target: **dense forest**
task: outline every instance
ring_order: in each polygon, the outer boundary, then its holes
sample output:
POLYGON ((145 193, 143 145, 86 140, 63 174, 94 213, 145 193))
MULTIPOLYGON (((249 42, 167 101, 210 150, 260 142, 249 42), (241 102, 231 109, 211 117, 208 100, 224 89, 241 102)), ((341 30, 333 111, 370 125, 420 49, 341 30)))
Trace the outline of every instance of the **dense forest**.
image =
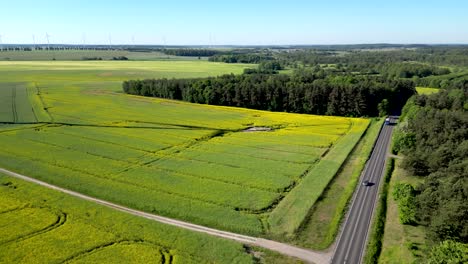
POLYGON ((271 55, 267 54, 259 54, 255 53, 247 54, 238 54, 233 53, 229 54, 220 54, 212 56, 207 60, 214 62, 235 63, 252 63, 257 64, 262 62, 274 60, 274 59, 271 55))
POLYGON ((278 59, 288 61, 293 63, 298 62, 305 65, 328 64, 343 64, 358 68, 374 68, 377 66, 395 63, 410 62, 417 62, 432 65, 437 65, 468 66, 468 47, 463 46, 459 47, 431 47, 412 49, 374 50, 326 50, 302 49, 291 51, 286 51, 278 53, 278 59))
POLYGON ((317 72, 302 70, 290 75, 255 74, 233 75, 225 75, 217 77, 200 79, 163 79, 131 80, 123 83, 123 91, 130 94, 157 97, 180 100, 196 103, 243 107, 264 110, 327 115, 350 116, 375 116, 398 112, 406 102, 415 92, 414 84, 410 81, 366 76, 345 76, 323 75, 323 72, 317 72))
MULTIPOLYGON (((467 250, 468 236, 468 120, 468 89, 448 89, 432 95, 417 95, 410 99, 404 108, 402 116, 403 120, 396 131, 394 141, 394 151, 404 155, 402 166, 414 175, 425 177, 422 185, 413 187, 409 185, 401 186, 397 192, 399 196, 412 202, 400 204, 400 219, 402 223, 422 225, 426 227, 429 239, 435 242, 446 241, 438 247, 443 247, 451 241, 459 242, 457 246, 467 250)), ((431 256, 443 259, 443 255, 437 246, 431 256)))

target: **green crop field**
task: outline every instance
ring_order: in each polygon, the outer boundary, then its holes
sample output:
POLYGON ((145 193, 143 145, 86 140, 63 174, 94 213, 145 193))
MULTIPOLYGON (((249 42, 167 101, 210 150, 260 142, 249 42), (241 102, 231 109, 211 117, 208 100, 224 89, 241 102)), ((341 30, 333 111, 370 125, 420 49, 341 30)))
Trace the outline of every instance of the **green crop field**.
POLYGON ((196 104, 153 98, 132 96, 121 93, 121 81, 130 78, 199 77, 232 72, 239 73, 247 66, 197 61, 165 62, 0 62, 0 89, 2 96, 0 136, 0 166, 64 187, 93 196, 142 210, 217 228, 248 234, 277 237, 295 232, 369 124, 369 119, 318 116, 270 112, 196 104), (270 127, 271 131, 245 132, 248 127, 270 127))
POLYGON ((426 95, 439 92, 442 89, 437 88, 421 87, 416 87, 417 93, 420 94, 426 94, 426 95))
MULTIPOLYGON (((119 50, 55 50, 51 51, 41 50, 36 51, 0 51, 0 61, 49 61, 53 60, 68 61, 77 61, 82 60, 85 58, 100 58, 103 60, 110 60, 115 57, 119 57, 123 56, 128 58, 129 60, 150 61, 175 60, 198 60, 198 57, 173 56, 158 52, 134 52, 119 50)), ((207 58, 199 58, 203 60, 207 58)))
POLYGON ((123 213, 85 201, 7 176, 0 174, 0 259, 2 263, 150 263, 253 263, 253 257, 247 253, 241 244, 218 238, 173 227, 123 213))

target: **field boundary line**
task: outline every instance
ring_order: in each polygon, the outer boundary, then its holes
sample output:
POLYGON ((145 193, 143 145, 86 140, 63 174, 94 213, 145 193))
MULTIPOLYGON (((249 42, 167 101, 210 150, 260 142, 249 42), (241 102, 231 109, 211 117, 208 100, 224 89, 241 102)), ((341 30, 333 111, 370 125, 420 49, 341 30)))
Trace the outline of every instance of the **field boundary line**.
POLYGON ((50 122, 54 122, 54 120, 48 109, 48 106, 47 108, 43 98, 41 94, 41 89, 40 91, 38 84, 37 86, 37 82, 34 82, 34 85, 37 91, 37 96, 38 96, 40 100, 44 110, 47 114, 49 116, 50 122))
POLYGON ((19 122, 18 121, 18 116, 16 106, 16 87, 12 87, 11 92, 12 111, 13 119, 13 123, 19 122))
POLYGON ((261 238, 253 237, 211 228, 182 221, 133 209, 107 201, 89 196, 42 181, 2 168, 0 168, 0 172, 10 176, 16 178, 42 186, 51 189, 85 200, 123 212, 151 220, 197 232, 199 232, 226 239, 233 240, 241 243, 264 248, 284 254, 289 256, 298 258, 308 262, 320 264, 323 263, 329 263, 331 259, 331 255, 330 252, 319 252, 301 248, 278 242, 261 238))
POLYGON ((34 116, 34 118, 36 121, 36 123, 40 121, 39 120, 37 117, 36 110, 34 109, 34 105, 32 101, 31 96, 35 95, 34 94, 33 90, 32 92, 31 90, 27 84, 25 84, 25 88, 28 99, 28 101, 31 107, 32 112, 34 116))

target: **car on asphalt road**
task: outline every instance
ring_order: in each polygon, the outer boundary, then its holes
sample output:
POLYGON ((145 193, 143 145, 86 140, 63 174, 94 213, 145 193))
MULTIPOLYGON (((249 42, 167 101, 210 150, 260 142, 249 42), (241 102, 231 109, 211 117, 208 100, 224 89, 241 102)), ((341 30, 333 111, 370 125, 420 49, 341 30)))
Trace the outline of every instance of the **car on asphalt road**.
POLYGON ((370 181, 366 180, 365 179, 362 183, 363 186, 371 186, 372 185, 370 181))

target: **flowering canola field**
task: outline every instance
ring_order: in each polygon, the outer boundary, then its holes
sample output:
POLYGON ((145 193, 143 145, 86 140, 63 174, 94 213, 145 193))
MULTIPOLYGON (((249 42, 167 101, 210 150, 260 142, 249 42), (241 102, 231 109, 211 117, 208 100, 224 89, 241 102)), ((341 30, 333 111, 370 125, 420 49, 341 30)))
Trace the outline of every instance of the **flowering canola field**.
POLYGON ((231 72, 240 73, 245 65, 230 65, 196 61, 187 62, 0 62, 0 166, 48 182, 86 194, 145 211, 226 230, 253 235, 291 235, 297 230, 313 205, 340 167, 369 124, 367 119, 277 113, 236 108, 193 104, 183 102, 127 95, 121 92, 121 81, 136 77, 201 77, 231 72), (268 128, 268 131, 245 131, 253 127, 268 128))

